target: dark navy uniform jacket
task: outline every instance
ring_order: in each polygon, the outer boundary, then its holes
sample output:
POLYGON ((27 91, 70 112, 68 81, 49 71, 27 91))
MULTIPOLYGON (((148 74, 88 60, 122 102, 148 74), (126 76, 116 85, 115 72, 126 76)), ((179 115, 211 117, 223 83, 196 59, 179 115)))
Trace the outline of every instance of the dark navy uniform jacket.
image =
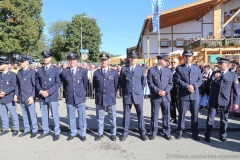
POLYGON ((124 67, 123 67, 121 71, 119 80, 120 86, 122 89, 123 99, 123 103, 126 104, 133 104, 131 103, 139 104, 143 103, 143 92, 146 81, 144 74, 144 68, 136 65, 133 74, 128 65, 124 67))
POLYGON ((115 105, 116 103, 116 94, 118 87, 118 76, 117 71, 113 70, 108 70, 104 78, 104 75, 101 68, 100 70, 95 71, 93 77, 93 86, 95 90, 95 104, 97 105, 106 106, 115 105))
POLYGON ((171 97, 170 92, 173 86, 172 79, 172 73, 170 69, 166 67, 163 67, 161 70, 161 72, 156 65, 155 67, 150 68, 148 71, 147 79, 148 85, 150 89, 151 95, 151 102, 157 103, 156 102, 171 101, 171 97), (166 95, 163 97, 159 96, 160 89, 166 92, 166 95))
POLYGON ((67 104, 73 104, 71 105, 83 103, 86 101, 86 90, 88 83, 87 70, 82 68, 77 68, 74 75, 72 75, 70 66, 66 69, 62 70, 61 77, 61 78, 66 95, 66 97, 65 99, 67 104))
POLYGON ((48 90, 49 96, 45 98, 40 94, 39 95, 39 101, 42 102, 54 102, 58 101, 58 89, 61 85, 60 74, 60 70, 58 67, 51 65, 45 73, 44 66, 40 68, 37 70, 36 79, 36 88, 38 93, 41 91, 48 90))
POLYGON ((10 71, 9 71, 5 74, 1 73, 0 76, 0 90, 1 92, 5 92, 5 96, 1 98, 0 99, 0 103, 3 104, 12 103, 13 101, 13 99, 16 87, 17 87, 16 74, 10 71))
POLYGON ((199 87, 201 86, 202 82, 202 77, 201 72, 198 66, 192 64, 190 70, 184 63, 176 68, 176 72, 174 75, 174 80, 176 80, 176 83, 179 87, 179 92, 178 96, 179 100, 199 100, 199 87), (193 85, 195 90, 195 92, 191 93, 189 92, 187 86, 189 85, 193 85))
POLYGON ((209 100, 209 105, 228 106, 230 106, 231 100, 231 91, 233 91, 233 104, 237 104, 239 103, 238 96, 238 81, 237 76, 236 74, 229 71, 228 71, 221 77, 219 77, 215 79, 213 79, 213 75, 214 76, 216 72, 220 72, 221 71, 217 71, 213 72, 211 77, 208 81, 207 84, 211 86, 211 90, 209 100))
POLYGON ((20 69, 17 74, 17 84, 18 86, 16 87, 15 94, 16 95, 18 96, 20 102, 25 102, 32 96, 34 99, 35 95, 35 79, 36 73, 34 69, 29 69, 29 68, 26 70, 20 69))

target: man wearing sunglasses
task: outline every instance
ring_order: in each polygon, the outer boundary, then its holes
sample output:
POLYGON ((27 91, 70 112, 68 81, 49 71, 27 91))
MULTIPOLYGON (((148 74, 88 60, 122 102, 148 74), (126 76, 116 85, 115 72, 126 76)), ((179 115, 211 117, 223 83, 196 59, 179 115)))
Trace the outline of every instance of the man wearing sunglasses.
POLYGON ((37 116, 36 113, 34 100, 35 94, 35 77, 36 73, 34 69, 30 69, 29 66, 29 58, 23 54, 20 58, 20 64, 21 68, 18 72, 17 77, 17 82, 18 86, 16 87, 14 99, 15 102, 19 101, 22 109, 23 122, 24 126, 24 132, 19 135, 19 137, 22 137, 27 135, 31 133, 30 139, 36 137, 38 130, 37 116), (32 132, 31 130, 32 127, 32 132))

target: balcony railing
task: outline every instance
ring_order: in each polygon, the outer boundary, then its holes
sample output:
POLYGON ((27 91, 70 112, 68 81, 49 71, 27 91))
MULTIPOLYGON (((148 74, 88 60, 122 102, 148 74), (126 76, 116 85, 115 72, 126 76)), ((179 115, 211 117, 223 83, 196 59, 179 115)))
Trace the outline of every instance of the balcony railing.
POLYGON ((239 46, 240 44, 240 38, 231 38, 227 39, 213 39, 199 40, 186 45, 185 45, 184 49, 187 50, 192 50, 199 47, 203 46, 205 48, 220 48, 226 46, 224 47, 235 46, 239 46))

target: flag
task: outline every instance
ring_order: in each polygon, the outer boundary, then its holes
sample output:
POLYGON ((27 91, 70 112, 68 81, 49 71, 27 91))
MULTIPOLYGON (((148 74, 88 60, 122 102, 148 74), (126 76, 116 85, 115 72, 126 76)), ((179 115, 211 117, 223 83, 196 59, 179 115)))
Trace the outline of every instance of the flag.
POLYGON ((157 32, 160 25, 159 22, 159 18, 161 13, 163 9, 164 3, 165 0, 151 0, 152 2, 152 18, 153 32, 157 32))

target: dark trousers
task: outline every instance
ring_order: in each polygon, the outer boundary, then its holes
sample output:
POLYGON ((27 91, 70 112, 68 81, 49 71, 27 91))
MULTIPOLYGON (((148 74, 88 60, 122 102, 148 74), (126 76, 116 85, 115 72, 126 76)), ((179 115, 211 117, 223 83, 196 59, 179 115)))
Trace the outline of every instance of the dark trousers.
POLYGON ((88 96, 86 96, 92 99, 96 98, 95 97, 94 94, 93 83, 91 82, 88 83, 87 92, 88 96))
POLYGON ((177 131, 179 135, 182 135, 183 131, 185 128, 185 118, 186 112, 187 112, 189 107, 190 107, 191 119, 191 127, 192 135, 194 136, 198 136, 199 132, 198 127, 198 117, 199 105, 199 101, 197 100, 180 100, 179 103, 179 110, 178 123, 178 127, 177 131))
MULTIPOLYGON (((229 107, 227 106, 219 106, 220 110, 220 125, 219 136, 225 138, 227 137, 227 133, 226 131, 228 124, 229 107)), ((216 113, 216 111, 218 107, 216 104, 216 106, 212 106, 210 105, 209 107, 207 119, 206 124, 205 136, 206 138, 210 138, 211 136, 211 132, 214 124, 214 120, 216 113)))
POLYGON ((160 106, 162 111, 162 116, 163 124, 162 126, 164 134, 168 136, 170 136, 171 129, 170 126, 170 102, 162 102, 158 103, 151 103, 151 123, 150 134, 154 136, 157 134, 158 130, 158 121, 160 106))
MULTIPOLYGON (((143 105, 142 103, 140 104, 134 104, 134 106, 136 110, 138 121, 138 127, 139 133, 140 135, 144 135, 146 134, 144 118, 143 111, 143 105)), ((130 118, 132 104, 123 104, 124 109, 123 124, 122 124, 124 128, 124 130, 123 135, 126 136, 129 134, 130 118)))
POLYGON ((170 115, 172 119, 176 119, 176 108, 178 111, 179 113, 179 106, 178 108, 179 103, 178 105, 178 99, 174 96, 171 97, 170 108, 170 115))

